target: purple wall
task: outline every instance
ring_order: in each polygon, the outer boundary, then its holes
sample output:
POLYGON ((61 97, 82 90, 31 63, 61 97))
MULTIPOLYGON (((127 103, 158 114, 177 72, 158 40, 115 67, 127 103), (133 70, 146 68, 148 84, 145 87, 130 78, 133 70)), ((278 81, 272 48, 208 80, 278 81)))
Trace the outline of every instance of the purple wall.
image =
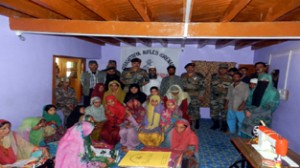
POLYGON ((286 86, 289 91, 289 95, 288 100, 281 100, 279 108, 275 111, 273 115, 273 119, 272 128, 284 137, 288 139, 289 143, 289 147, 294 150, 300 155, 300 140, 299 142, 300 135, 299 126, 300 128, 299 117, 300 119, 299 102, 300 88, 299 86, 300 80, 299 76, 300 72, 300 65, 299 67, 300 59, 300 41, 293 41, 276 45, 256 51, 254 59, 255 62, 262 61, 270 63, 270 70, 276 69, 280 69, 280 75, 278 89, 282 89, 286 86), (290 65, 287 64, 290 62, 290 65))
POLYGON ((0 117, 8 120, 13 123, 13 129, 16 129, 24 118, 28 116, 41 116, 42 108, 45 104, 51 103, 52 99, 52 69, 53 55, 62 55, 87 58, 101 58, 101 48, 100 46, 70 37, 40 35, 24 34, 26 41, 20 41, 13 31, 9 31, 9 25, 7 17, 0 16, 0 44, 1 48, 0 53, 0 65, 1 69, 0 74, 1 81, 0 112, 0 117))

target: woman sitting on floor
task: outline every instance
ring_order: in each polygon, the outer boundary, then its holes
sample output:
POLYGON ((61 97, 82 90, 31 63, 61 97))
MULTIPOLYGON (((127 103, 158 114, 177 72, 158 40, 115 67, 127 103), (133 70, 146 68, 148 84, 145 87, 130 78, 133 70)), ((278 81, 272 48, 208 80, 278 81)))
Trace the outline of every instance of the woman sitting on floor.
POLYGON ((129 88, 129 90, 126 95, 124 101, 125 105, 130 99, 136 99, 140 101, 142 105, 147 99, 147 95, 140 90, 140 86, 139 85, 134 83, 135 84, 131 84, 129 88))
POLYGON ((0 119, 0 166, 8 164, 12 164, 20 160, 24 160, 28 159, 28 161, 36 161, 31 163, 33 164, 39 160, 42 164, 49 156, 49 154, 46 148, 43 148, 35 146, 30 143, 24 139, 19 135, 11 130, 11 123, 8 121, 0 119))
POLYGON ((161 115, 161 119, 160 124, 163 128, 164 129, 164 133, 166 134, 173 128, 174 124, 178 119, 182 118, 182 112, 178 106, 177 105, 176 101, 172 99, 168 99, 166 103, 166 107, 163 111, 161 115))
POLYGON ((59 141, 64 134, 65 131, 62 125, 62 121, 58 114, 56 112, 56 106, 49 104, 44 107, 43 115, 42 116, 46 121, 46 126, 50 126, 54 128, 55 132, 50 136, 45 137, 44 139, 45 143, 51 143, 49 142, 59 141))
POLYGON ((170 149, 181 150, 183 151, 183 157, 182 166, 185 167, 190 168, 194 168, 198 167, 198 163, 199 159, 198 152, 199 141, 197 135, 192 131, 190 127, 190 123, 186 120, 184 119, 181 119, 177 120, 174 127, 169 133, 167 136, 166 142, 167 145, 170 149))
POLYGON ((138 128, 141 124, 143 120, 146 113, 146 111, 138 100, 134 99, 132 99, 126 103, 126 119, 121 126, 120 133, 119 133, 121 138, 120 143, 122 144, 122 148, 124 151, 136 149, 134 148, 140 144, 140 143, 139 139, 138 141, 137 130, 138 128))
POLYGON ((142 125, 139 130, 138 137, 141 142, 146 146, 150 146, 155 147, 153 146, 158 146, 162 143, 164 139, 164 135, 163 130, 160 126, 160 120, 161 114, 163 110, 163 106, 161 103, 160 96, 158 95, 154 95, 150 97, 150 100, 147 106, 147 113, 145 117, 142 125))
POLYGON ((93 128, 94 128, 92 123, 84 121, 77 123, 73 126, 67 130, 66 134, 63 137, 59 143, 56 155, 55 163, 55 167, 60 168, 70 167, 74 168, 101 167, 106 167, 113 162, 113 159, 109 158, 100 158, 100 160, 96 161, 91 161, 94 157, 91 151, 90 146, 89 136, 88 135, 92 132, 93 128))
POLYGON ((93 97, 100 97, 101 100, 105 99, 104 98, 105 89, 106 89, 104 84, 102 83, 97 83, 95 86, 93 91, 92 92, 90 97, 92 98, 93 97))
POLYGON ((93 117, 95 123, 95 127, 91 135, 92 140, 96 141, 100 141, 101 139, 100 134, 102 130, 104 124, 107 119, 104 111, 104 107, 103 106, 100 98, 98 97, 92 97, 90 103, 91 101, 91 105, 86 108, 85 111, 85 115, 89 115, 93 117))
POLYGON ((119 102, 115 96, 111 95, 110 95, 106 97, 106 99, 105 114, 107 118, 107 120, 104 125, 100 135, 104 142, 112 146, 113 148, 120 140, 120 134, 119 136, 120 127, 119 125, 124 122, 125 116, 125 107, 119 102))
POLYGON ((85 109, 84 105, 79 105, 75 107, 75 108, 70 115, 67 120, 66 127, 69 128, 73 126, 73 125, 79 121, 80 117, 84 115, 85 113, 85 109))

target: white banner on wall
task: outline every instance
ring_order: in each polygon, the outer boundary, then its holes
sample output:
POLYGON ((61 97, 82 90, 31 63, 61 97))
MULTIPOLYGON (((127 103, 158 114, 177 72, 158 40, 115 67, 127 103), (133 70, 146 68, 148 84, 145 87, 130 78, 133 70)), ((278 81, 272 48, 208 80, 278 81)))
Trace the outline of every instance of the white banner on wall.
POLYGON ((148 70, 149 65, 150 66, 155 66, 157 70, 158 73, 163 74, 167 74, 167 72, 166 68, 170 65, 178 66, 179 56, 181 52, 181 48, 151 48, 131 47, 122 47, 121 50, 121 60, 122 70, 128 67, 131 67, 131 59, 135 58, 139 58, 142 60, 141 67, 142 68, 146 70, 148 70))

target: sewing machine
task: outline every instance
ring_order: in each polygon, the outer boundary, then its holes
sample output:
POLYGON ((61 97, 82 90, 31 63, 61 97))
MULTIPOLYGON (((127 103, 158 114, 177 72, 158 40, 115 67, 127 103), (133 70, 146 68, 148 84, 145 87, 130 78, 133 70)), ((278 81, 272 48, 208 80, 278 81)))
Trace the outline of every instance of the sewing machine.
POLYGON ((259 126, 257 130, 258 138, 258 146, 259 150, 268 150, 273 152, 279 155, 284 156, 286 155, 288 148, 288 141, 284 138, 271 129, 264 126, 259 126))

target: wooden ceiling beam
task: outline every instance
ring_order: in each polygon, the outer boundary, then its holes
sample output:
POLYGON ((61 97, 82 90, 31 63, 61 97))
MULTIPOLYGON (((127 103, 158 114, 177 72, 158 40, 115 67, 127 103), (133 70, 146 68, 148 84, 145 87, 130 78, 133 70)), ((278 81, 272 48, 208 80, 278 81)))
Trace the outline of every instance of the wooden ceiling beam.
POLYGON ((209 38, 239 39, 243 38, 248 39, 262 39, 271 38, 275 39, 282 38, 284 39, 289 38, 300 38, 300 33, 299 29, 300 25, 300 22, 226 22, 218 23, 213 22, 209 23, 190 23, 188 33, 188 37, 194 37, 192 38, 203 37, 209 38))
POLYGON ((96 39, 88 37, 78 37, 80 36, 76 37, 76 38, 89 42, 103 46, 104 44, 105 46, 105 43, 96 39))
POLYGON ((152 15, 150 9, 149 9, 145 0, 129 0, 129 1, 133 7, 143 19, 146 22, 151 22, 151 19, 152 15))
POLYGON ((30 0, 44 7, 52 10, 70 19, 85 20, 103 19, 98 16, 95 17, 96 14, 95 14, 84 7, 79 3, 76 1, 65 0, 61 1, 49 0, 30 0))
POLYGON ((57 19, 64 19, 66 18, 50 10, 44 8, 28 0, 0 0, 0 5, 4 6, 11 9, 18 11, 31 16, 38 18, 42 18, 57 19))
POLYGON ((34 17, 27 14, 13 10, 2 6, 0 6, 0 15, 3 15, 9 17, 20 17, 27 18, 31 18, 34 17))
POLYGON ((120 46, 120 44, 119 40, 113 39, 115 38, 105 37, 92 37, 95 39, 103 42, 106 43, 116 46, 120 46))
POLYGON ((237 41, 236 41, 234 49, 237 50, 247 47, 248 47, 257 42, 260 42, 257 40, 239 40, 237 41))
POLYGON ((131 46, 136 46, 136 40, 133 38, 113 38, 121 42, 131 46))
POLYGON ((220 39, 222 40, 217 40, 215 46, 216 49, 220 49, 228 46, 234 44, 235 40, 233 40, 227 39, 229 40, 225 39, 220 39))
POLYGON ((138 38, 137 40, 143 44, 144 45, 148 47, 152 47, 152 40, 150 39, 138 38))
POLYGON ((93 0, 76 0, 78 1, 82 4, 86 6, 86 7, 94 12, 104 19, 108 21, 115 20, 117 20, 117 18, 116 14, 109 10, 110 9, 106 6, 104 6, 104 2, 103 1, 93 0))
POLYGON ((182 0, 183 4, 183 10, 182 8, 183 12, 183 17, 182 21, 187 23, 191 21, 193 8, 194 2, 194 0, 182 0), (188 1, 190 4, 187 4, 188 1), (190 6, 187 6, 188 5, 190 6))
POLYGON ((266 47, 277 44, 287 41, 288 40, 263 40, 265 41, 258 42, 252 45, 251 49, 254 50, 260 49, 266 47))
POLYGON ((209 40, 208 39, 204 39, 202 40, 198 40, 197 48, 201 48, 205 47, 208 43, 209 40))
POLYGON ((173 38, 180 37, 183 33, 183 23, 177 23, 155 22, 129 22, 107 21, 94 21, 74 20, 34 19, 14 18, 10 18, 10 26, 11 30, 19 31, 36 33, 53 34, 83 35, 94 36, 102 36, 125 37, 129 36, 134 37, 169 37, 173 38))
POLYGON ((276 3, 273 4, 273 6, 269 6, 267 14, 264 17, 262 21, 274 21, 278 19, 278 18, 282 16, 299 7, 300 5, 300 1, 298 0, 277 0, 276 3))
POLYGON ((232 20, 238 15, 240 11, 241 11, 253 0, 232 0, 230 4, 227 8, 226 11, 225 10, 223 17, 219 20, 222 22, 228 22, 232 20))

